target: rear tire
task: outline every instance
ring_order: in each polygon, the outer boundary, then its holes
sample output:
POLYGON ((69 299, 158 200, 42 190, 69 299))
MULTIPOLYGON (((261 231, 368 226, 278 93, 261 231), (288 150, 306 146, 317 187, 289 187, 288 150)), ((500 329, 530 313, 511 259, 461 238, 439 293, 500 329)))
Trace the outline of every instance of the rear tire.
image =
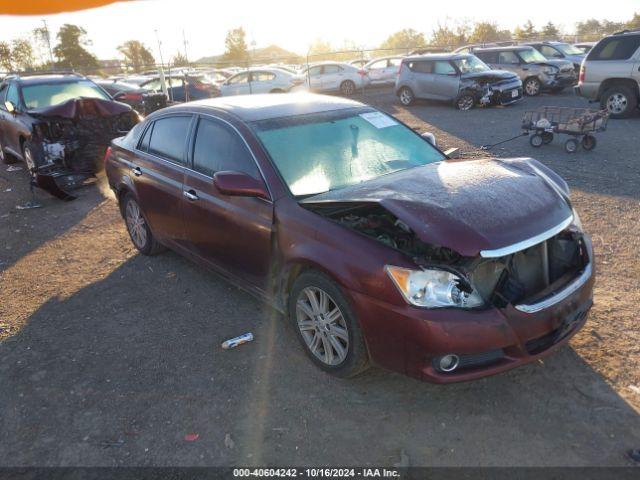
POLYGON ((344 80, 340 85, 340 91, 342 95, 346 96, 350 96, 354 94, 356 90, 356 86, 354 82, 351 80, 344 80))
POLYGON ((326 372, 339 377, 348 378, 358 375, 369 367, 369 357, 359 324, 339 286, 327 276, 315 271, 308 271, 301 274, 295 281, 289 294, 288 307, 288 316, 306 353, 319 368, 326 372), (311 301, 310 295, 316 300, 311 301))
POLYGON ((130 193, 126 193, 121 201, 121 207, 126 226, 132 242, 141 254, 149 256, 155 255, 167 249, 157 241, 150 229, 135 198, 130 193))
POLYGON ((623 85, 617 85, 607 89, 602 95, 600 101, 601 108, 606 109, 609 113, 611 118, 628 118, 638 106, 638 99, 637 95, 630 87, 623 85))
POLYGON ((415 97, 412 91, 409 87, 402 87, 398 93, 398 97, 401 104, 405 106, 409 106, 413 104, 415 100, 415 97))

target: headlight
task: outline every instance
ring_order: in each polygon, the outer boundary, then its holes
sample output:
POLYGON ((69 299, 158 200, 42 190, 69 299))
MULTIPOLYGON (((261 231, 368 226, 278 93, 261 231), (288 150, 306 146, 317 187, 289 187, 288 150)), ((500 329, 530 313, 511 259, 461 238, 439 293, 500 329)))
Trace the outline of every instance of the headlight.
POLYGON ((484 304, 483 300, 476 291, 467 292, 463 288, 464 283, 460 277, 448 271, 435 269, 413 270, 389 265, 384 268, 407 302, 416 306, 434 308, 450 307, 469 308, 478 307, 484 304))
POLYGON ((558 70, 558 69, 554 67, 548 66, 549 67, 544 67, 542 71, 546 74, 549 75, 553 75, 557 74, 558 70))

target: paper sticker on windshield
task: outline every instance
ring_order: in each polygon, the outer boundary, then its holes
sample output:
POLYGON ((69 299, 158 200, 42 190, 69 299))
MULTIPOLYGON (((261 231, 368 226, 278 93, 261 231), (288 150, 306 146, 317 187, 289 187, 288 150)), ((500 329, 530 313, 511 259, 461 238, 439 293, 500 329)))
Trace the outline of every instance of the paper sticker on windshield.
POLYGON ((396 121, 390 117, 380 112, 369 112, 358 115, 378 129, 386 128, 392 126, 399 125, 396 121))

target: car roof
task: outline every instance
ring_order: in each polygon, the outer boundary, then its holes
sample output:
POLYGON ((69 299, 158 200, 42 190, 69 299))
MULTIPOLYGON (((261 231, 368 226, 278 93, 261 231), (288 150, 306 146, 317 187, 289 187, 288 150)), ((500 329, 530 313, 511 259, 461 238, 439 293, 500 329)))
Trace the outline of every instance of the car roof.
POLYGON ((166 112, 172 110, 178 112, 190 112, 223 111, 231 114, 243 121, 249 122, 300 115, 305 115, 366 106, 359 102, 339 97, 307 93, 287 93, 285 94, 265 94, 243 95, 213 98, 191 102, 164 109, 160 112, 166 112))
POLYGON ((471 53, 429 53, 431 54, 418 55, 414 55, 403 58, 403 61, 428 60, 450 60, 454 59, 465 58, 474 55, 471 53))
POLYGON ((489 52, 512 51, 529 51, 534 50, 532 46, 526 45, 518 45, 514 46, 502 46, 498 47, 476 48, 473 52, 489 52))
POLYGON ((91 80, 83 76, 71 74, 49 74, 45 75, 17 76, 16 79, 22 85, 30 85, 58 83, 71 83, 73 82, 91 80))

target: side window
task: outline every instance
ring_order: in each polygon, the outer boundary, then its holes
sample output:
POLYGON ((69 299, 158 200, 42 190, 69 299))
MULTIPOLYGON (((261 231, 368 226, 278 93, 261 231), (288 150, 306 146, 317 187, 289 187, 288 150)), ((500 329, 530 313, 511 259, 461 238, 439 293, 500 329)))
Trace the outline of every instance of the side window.
POLYGON ((498 57, 498 62, 496 63, 505 64, 519 64, 520 62, 519 58, 515 52, 511 51, 502 51, 504 52, 499 52, 498 57))
POLYGON ((389 66, 399 66, 402 60, 401 58, 391 58, 393 59, 389 59, 388 64, 389 62, 389 66))
POLYGON ((149 147, 150 140, 153 128, 153 122, 146 130, 144 135, 139 144, 138 149, 142 151, 147 152, 149 147))
POLYGON ((247 73, 243 73, 235 76, 230 79, 229 79, 228 83, 230 84, 234 84, 247 83, 248 81, 249 74, 247 73))
POLYGON ((387 66, 387 60, 379 60, 381 61, 374 62, 369 68, 373 69, 377 69, 386 68, 387 66))
POLYGON ((555 48, 546 45, 542 45, 540 48, 540 52, 546 57, 549 59, 556 58, 561 58, 564 56, 558 52, 555 48))
POLYGON ((144 84, 143 85, 144 88, 155 91, 159 91, 161 88, 161 84, 160 79, 156 79, 151 81, 144 84))
POLYGON ((256 82, 263 81, 271 81, 276 78, 274 73, 268 72, 260 71, 262 72, 253 72, 252 75, 252 81, 256 82))
POLYGON ((316 76, 320 75, 322 68, 321 66, 315 66, 309 69, 309 75, 312 76, 316 76))
POLYGON ((434 67, 434 73, 444 75, 455 74, 457 73, 454 67, 447 61, 436 61, 434 67))
POLYGON ((193 151, 193 161, 195 170, 206 175, 210 176, 219 171, 235 171, 245 173, 257 179, 261 178, 251 153, 238 134, 230 127, 220 122, 205 119, 201 119, 198 126, 193 151))
POLYGON ((413 61, 408 64, 410 70, 419 73, 433 73, 433 62, 427 61, 413 61))
POLYGON ((595 46, 588 55, 588 60, 626 60, 632 57, 635 52, 640 48, 640 35, 635 36, 625 37, 611 37, 604 39, 595 46))
POLYGON ((19 95, 18 93, 18 89, 15 83, 11 83, 8 88, 6 96, 6 101, 9 101, 16 107, 20 105, 19 95))
POLYGON ((338 73, 342 71, 342 68, 336 65, 325 65, 324 69, 324 73, 327 74, 334 74, 338 73))
POLYGON ((184 148, 191 119, 191 116, 177 116, 159 119, 154 122, 153 129, 149 143, 148 152, 177 163, 183 163, 184 148))

